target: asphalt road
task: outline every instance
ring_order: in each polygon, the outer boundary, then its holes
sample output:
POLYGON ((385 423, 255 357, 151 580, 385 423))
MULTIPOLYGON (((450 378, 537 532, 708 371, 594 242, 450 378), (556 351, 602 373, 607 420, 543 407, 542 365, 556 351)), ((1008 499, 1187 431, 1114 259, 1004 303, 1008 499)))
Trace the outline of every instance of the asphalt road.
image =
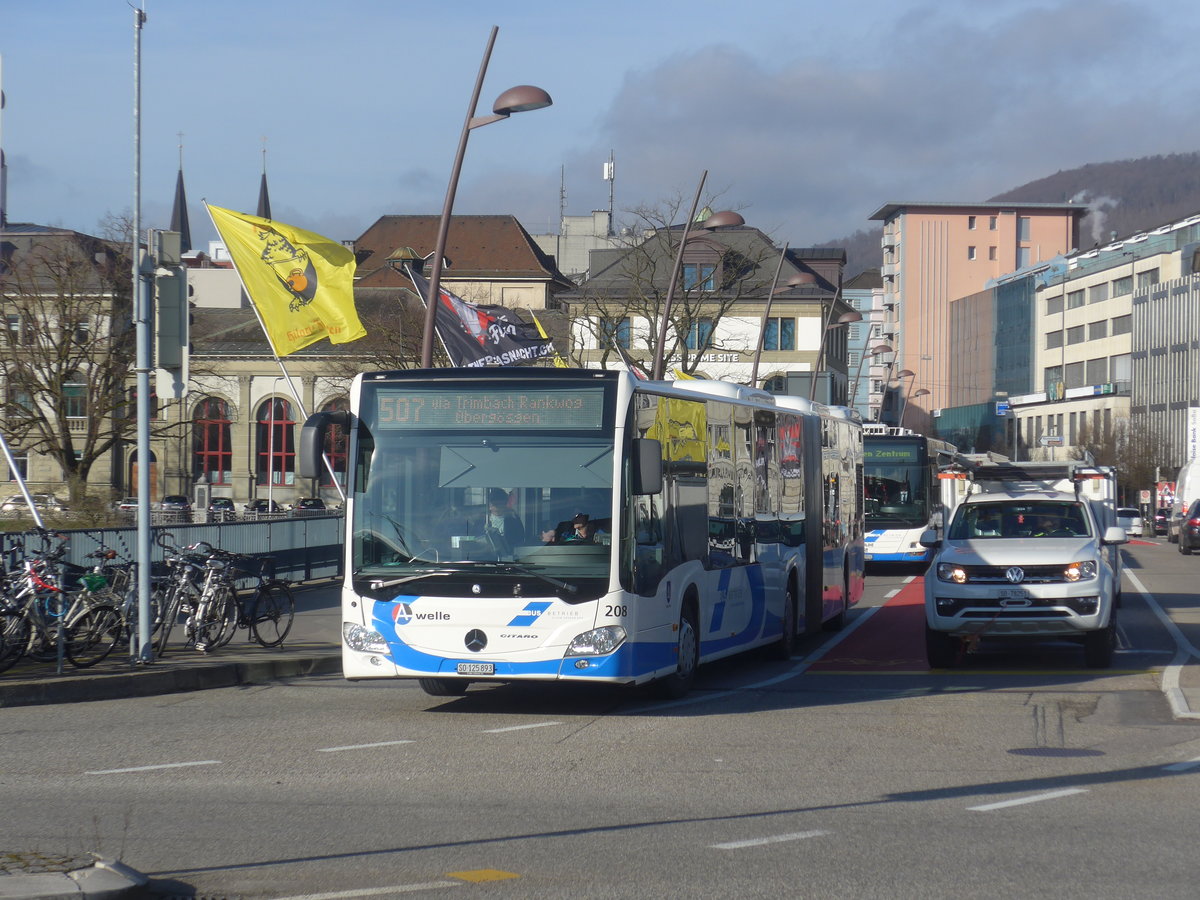
MULTIPOLYGON (((959 670, 935 673, 894 664, 915 652, 898 637, 880 665, 819 665, 884 618, 869 611, 905 585, 904 573, 872 573, 866 599, 839 645, 814 637, 791 664, 752 654, 704 668, 694 694, 676 703, 654 703, 623 691, 536 686, 484 686, 462 698, 432 699, 410 684, 364 685, 325 675, 282 684, 0 711, 0 847, 102 852, 151 876, 159 893, 281 898, 422 895, 509 897, 1048 897, 1063 898, 1196 897, 1200 870, 1195 851, 1200 790, 1200 723, 1172 719, 1158 676, 1173 652, 1173 637, 1135 592, 1127 591, 1117 663, 1107 672, 1086 670, 1075 647, 990 648, 959 670)), ((1200 563, 1164 545, 1130 553, 1137 577, 1159 596, 1187 603, 1200 563)))

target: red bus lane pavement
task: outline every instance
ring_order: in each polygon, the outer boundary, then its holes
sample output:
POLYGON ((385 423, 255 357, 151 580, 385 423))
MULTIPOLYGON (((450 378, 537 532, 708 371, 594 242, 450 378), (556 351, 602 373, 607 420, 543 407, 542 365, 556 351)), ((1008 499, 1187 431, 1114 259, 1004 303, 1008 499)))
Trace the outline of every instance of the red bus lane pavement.
POLYGON ((917 577, 905 585, 850 632, 806 668, 808 672, 826 674, 859 674, 869 672, 929 672, 924 645, 924 577, 917 577))

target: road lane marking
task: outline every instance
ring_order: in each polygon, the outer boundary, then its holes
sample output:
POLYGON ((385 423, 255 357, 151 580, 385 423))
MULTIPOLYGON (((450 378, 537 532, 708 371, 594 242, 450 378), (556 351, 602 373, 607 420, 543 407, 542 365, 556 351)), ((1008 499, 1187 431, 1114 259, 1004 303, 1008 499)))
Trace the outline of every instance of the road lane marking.
POLYGON ((1175 642, 1177 650, 1173 658, 1163 671, 1161 684, 1161 688, 1168 701, 1174 719, 1193 719, 1200 718, 1200 712, 1192 711, 1180 684, 1180 680, 1184 665, 1192 658, 1200 656, 1200 651, 1189 642, 1180 629, 1166 613, 1150 591, 1144 585, 1134 572, 1127 568, 1123 572, 1139 592, 1151 610, 1175 642))
POLYGON ((892 598, 901 592, 902 588, 897 588, 885 594, 884 599, 885 601, 892 598))
POLYGON ((1088 792, 1088 789, 1076 788, 1070 788, 1009 800, 966 808, 970 811, 988 811, 1043 801, 1088 792))
POLYGON ((450 877, 457 878, 469 882, 478 883, 520 878, 517 874, 502 870, 490 869, 480 869, 445 873, 450 877))
POLYGON ((138 772, 154 770, 209 765, 220 765, 220 761, 209 760, 207 761, 199 761, 152 765, 104 770, 87 771, 83 774, 90 775, 116 774, 123 773, 138 772))
POLYGON ((561 722, 554 721, 546 722, 521 725, 492 729, 483 730, 481 733, 501 733, 545 727, 561 725, 561 722))
POLYGON ((830 832, 817 830, 804 832, 776 835, 760 838, 710 845, 710 849, 740 849, 771 844, 806 839, 826 835, 830 832))
POLYGON ((1196 758, 1189 761, 1180 762, 1164 766, 1162 770, 1170 772, 1179 772, 1188 770, 1200 766, 1200 758, 1196 758))
POLYGON ((317 748, 316 752, 333 752, 349 750, 368 749, 412 743, 412 740, 397 740, 393 741, 389 741, 363 744, 339 746, 324 748, 317 748))
POLYGON ((277 900, 342 900, 342 898, 352 898, 411 892, 452 887, 464 887, 463 882, 447 881, 431 882, 366 889, 349 890, 317 894, 298 895, 284 898, 277 898, 277 900))

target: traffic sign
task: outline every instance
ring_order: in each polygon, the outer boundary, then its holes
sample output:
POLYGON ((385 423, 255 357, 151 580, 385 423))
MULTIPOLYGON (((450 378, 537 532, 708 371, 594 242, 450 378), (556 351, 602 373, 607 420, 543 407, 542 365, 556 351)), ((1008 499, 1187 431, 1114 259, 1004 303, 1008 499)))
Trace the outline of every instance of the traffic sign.
POLYGON ((1064 440, 1062 436, 1057 434, 1044 434, 1039 439, 1039 445, 1046 447, 1054 447, 1063 446, 1064 440))
POLYGON ((995 404, 995 415, 999 417, 1009 415, 1011 411, 1011 407, 1008 401, 997 401, 995 404))

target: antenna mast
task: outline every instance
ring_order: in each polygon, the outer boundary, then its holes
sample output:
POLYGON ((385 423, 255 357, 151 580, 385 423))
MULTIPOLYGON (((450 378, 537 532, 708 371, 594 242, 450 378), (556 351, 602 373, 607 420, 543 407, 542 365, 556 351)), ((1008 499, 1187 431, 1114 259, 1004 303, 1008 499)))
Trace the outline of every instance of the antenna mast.
POLYGON ((608 236, 610 237, 614 234, 613 227, 614 199, 615 171, 615 160, 614 151, 610 149, 610 156, 608 161, 604 166, 604 180, 609 181, 609 204, 608 236))

